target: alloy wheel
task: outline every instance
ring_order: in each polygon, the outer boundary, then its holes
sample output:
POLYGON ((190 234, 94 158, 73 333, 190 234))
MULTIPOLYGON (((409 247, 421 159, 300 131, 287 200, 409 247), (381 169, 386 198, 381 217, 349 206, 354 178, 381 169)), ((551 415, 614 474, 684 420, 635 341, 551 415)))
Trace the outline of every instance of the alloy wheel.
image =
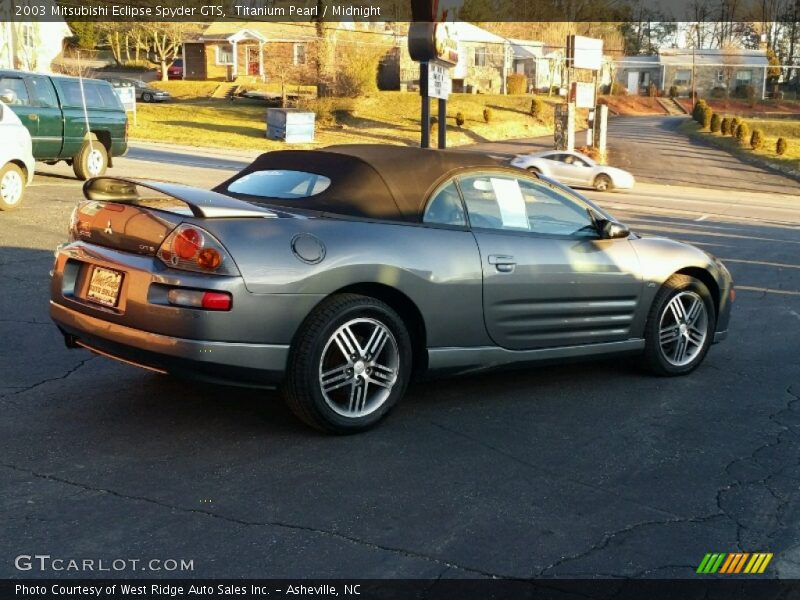
POLYGON ((350 418, 363 417, 379 409, 388 399, 397 380, 400 364, 400 355, 397 342, 390 329, 380 321, 370 318, 357 318, 348 321, 336 329, 324 347, 319 365, 319 384, 324 400, 331 409, 340 415, 350 418))
POLYGON ((673 366, 684 366, 691 363, 702 350, 708 335, 709 320, 705 303, 699 295, 692 291, 682 291, 674 296, 667 304, 661 314, 659 325, 659 343, 664 359, 673 366))
POLYGON ((20 201, 24 187, 22 178, 17 170, 8 170, 0 181, 0 196, 6 205, 12 206, 16 204, 20 201))

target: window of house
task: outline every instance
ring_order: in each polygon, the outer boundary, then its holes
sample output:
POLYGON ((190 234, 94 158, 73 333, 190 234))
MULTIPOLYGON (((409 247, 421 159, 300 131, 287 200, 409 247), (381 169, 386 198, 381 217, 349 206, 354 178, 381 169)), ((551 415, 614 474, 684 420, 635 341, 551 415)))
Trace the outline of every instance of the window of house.
POLYGON ((752 78, 752 71, 748 70, 742 71, 737 71, 736 76, 736 80, 738 84, 749 84, 752 78))
POLYGON ((479 67, 486 66, 486 48, 474 48, 474 65, 479 67))
POLYGON ((299 43, 295 43, 293 47, 293 64, 297 66, 306 64, 306 48, 305 44, 299 43))
POLYGON ((726 80, 725 71, 721 69, 720 69, 716 71, 716 81, 721 84, 724 84, 726 80))
POLYGON ((687 69, 677 70, 674 77, 673 82, 674 85, 683 86, 689 85, 691 82, 691 70, 687 69))
POLYGON ((36 46, 35 39, 34 31, 34 27, 31 23, 26 23, 22 25, 22 37, 23 45, 28 48, 33 48, 36 46))
POLYGON ((216 48, 216 61, 217 65, 232 65, 234 62, 233 45, 229 44, 224 45, 218 45, 216 48))

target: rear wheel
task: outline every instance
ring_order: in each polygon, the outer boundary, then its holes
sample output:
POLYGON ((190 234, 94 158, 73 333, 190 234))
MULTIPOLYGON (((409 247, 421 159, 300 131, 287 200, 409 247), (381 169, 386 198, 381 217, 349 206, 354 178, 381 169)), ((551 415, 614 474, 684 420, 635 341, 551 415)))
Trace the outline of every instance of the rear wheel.
POLYGON ((104 174, 108 165, 108 154, 105 146, 99 140, 85 141, 78 154, 73 159, 73 170, 77 178, 81 180, 85 180, 94 177, 98 177, 104 174))
POLYGON ((704 358, 711 344, 715 327, 715 312, 713 300, 706 286, 698 279, 685 275, 673 275, 662 287, 656 295, 648 317, 645 334, 646 343, 644 359, 650 371, 659 375, 670 376, 687 374, 697 368, 704 358))
POLYGON ((151 93, 146 92, 142 94, 142 101, 148 103, 149 103, 153 101, 153 97, 151 93))
POLYGON ((24 172, 17 164, 9 163, 0 168, 0 210, 9 211, 17 208, 21 204, 24 197, 26 176, 24 172))
POLYGON ((326 432, 344 434, 366 430, 382 419, 403 395, 410 375, 412 358, 410 338, 404 323, 394 310, 384 303, 373 298, 352 294, 343 294, 324 300, 305 321, 292 349, 285 388, 285 395, 288 406, 304 422, 326 432))
POLYGON ((613 190, 613 184, 609 176, 604 174, 600 174, 595 178, 593 186, 596 191, 604 192, 613 190))

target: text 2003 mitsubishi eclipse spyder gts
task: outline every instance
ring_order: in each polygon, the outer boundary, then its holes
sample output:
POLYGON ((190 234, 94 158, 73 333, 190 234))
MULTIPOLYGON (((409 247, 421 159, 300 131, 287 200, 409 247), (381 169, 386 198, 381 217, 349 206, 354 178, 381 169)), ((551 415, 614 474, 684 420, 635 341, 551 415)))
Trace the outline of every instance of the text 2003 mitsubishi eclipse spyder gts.
POLYGON ((629 353, 641 354, 645 365, 657 375, 683 375, 698 367, 712 343, 726 337, 733 292, 731 275, 719 260, 692 246, 667 239, 635 235, 600 208, 569 189, 478 154, 376 145, 351 145, 318 150, 269 152, 212 191, 159 182, 101 177, 88 181, 70 224, 70 242, 58 249, 52 280, 51 314, 69 344, 152 370, 215 381, 267 387, 282 386, 289 406, 305 423, 330 432, 345 433, 366 429, 380 420, 403 395, 411 378, 424 372, 451 374, 535 361, 629 353))

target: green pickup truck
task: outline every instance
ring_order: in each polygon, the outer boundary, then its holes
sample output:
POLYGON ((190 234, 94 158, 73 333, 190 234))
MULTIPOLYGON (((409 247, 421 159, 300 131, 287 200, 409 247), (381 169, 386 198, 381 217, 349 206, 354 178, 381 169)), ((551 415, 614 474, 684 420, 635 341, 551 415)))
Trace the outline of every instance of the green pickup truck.
POLYGON ((20 119, 32 136, 34 159, 50 164, 63 160, 72 165, 75 175, 82 180, 102 175, 112 163, 112 157, 124 155, 127 151, 127 115, 112 86, 104 81, 63 76, 48 75, 12 70, 0 70, 0 98, 20 119))

